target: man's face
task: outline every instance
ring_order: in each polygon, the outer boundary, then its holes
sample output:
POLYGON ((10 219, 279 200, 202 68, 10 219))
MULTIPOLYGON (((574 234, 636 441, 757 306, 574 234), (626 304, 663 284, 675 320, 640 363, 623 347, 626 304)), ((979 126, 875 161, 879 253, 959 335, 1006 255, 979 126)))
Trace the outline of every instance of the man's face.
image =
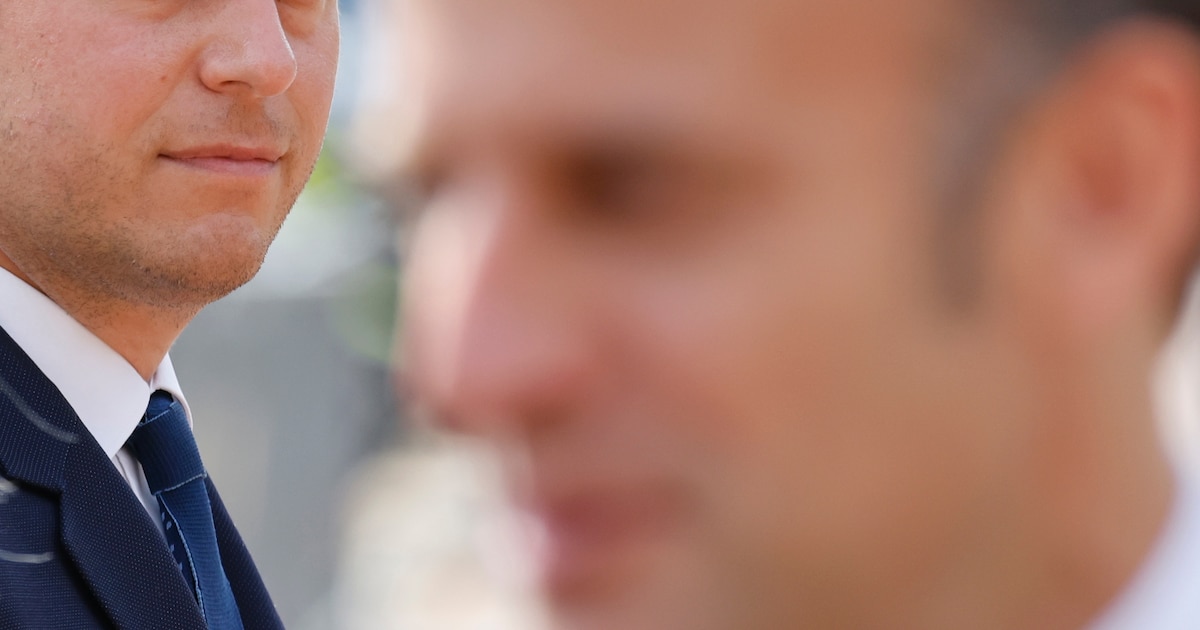
POLYGON ((0 5, 0 249, 20 272, 55 298, 86 309, 90 298, 190 308, 220 296, 251 277, 313 167, 327 122, 338 50, 337 6, 335 0, 27 0, 0 5))
POLYGON ((854 627, 853 620, 820 617, 850 590, 899 593, 952 557, 975 552, 972 536, 1001 522, 1014 458, 1027 426, 1002 421, 1016 406, 1003 373, 1016 372, 1003 321, 986 295, 970 316, 951 310, 940 291, 937 239, 944 195, 939 189, 938 56, 957 35, 955 2, 703 1, 686 7, 660 0, 472 1, 417 1, 408 19, 415 176, 428 196, 415 232, 406 286, 405 359, 419 399, 452 426, 492 439, 506 457, 516 497, 544 526, 545 584, 560 620, 568 627, 638 629, 854 627))

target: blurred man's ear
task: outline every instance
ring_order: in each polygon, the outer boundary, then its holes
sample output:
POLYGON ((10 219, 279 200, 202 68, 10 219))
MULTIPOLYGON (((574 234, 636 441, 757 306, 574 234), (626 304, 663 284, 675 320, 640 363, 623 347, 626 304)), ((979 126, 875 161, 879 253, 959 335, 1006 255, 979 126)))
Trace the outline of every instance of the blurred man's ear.
POLYGON ((1038 313, 1081 335, 1104 335, 1138 318, 1167 331, 1200 246, 1200 37, 1184 28, 1164 21, 1138 20, 1119 25, 1089 43, 1063 73, 1015 136, 997 184, 1007 188, 1008 216, 998 218, 1008 257, 1021 276, 1018 280, 1050 311, 1038 313))

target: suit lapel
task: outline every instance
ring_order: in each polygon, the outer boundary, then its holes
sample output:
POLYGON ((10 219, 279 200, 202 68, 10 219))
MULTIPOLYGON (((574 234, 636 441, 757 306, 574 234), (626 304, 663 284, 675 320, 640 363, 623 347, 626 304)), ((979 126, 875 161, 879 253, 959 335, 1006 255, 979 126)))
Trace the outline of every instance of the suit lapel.
POLYGON ((128 486, 97 445, 92 448, 75 449, 64 470, 66 487, 61 496, 60 513, 63 544, 83 578, 118 628, 126 629, 201 630, 206 627, 198 606, 158 531, 128 486))
POLYGON ((197 605, 156 528, 139 501, 60 393, 10 337, 0 328, 0 416, 14 419, 0 423, 0 469, 9 477, 59 495, 60 532, 64 548, 85 583, 118 629, 203 630, 206 626, 197 605))

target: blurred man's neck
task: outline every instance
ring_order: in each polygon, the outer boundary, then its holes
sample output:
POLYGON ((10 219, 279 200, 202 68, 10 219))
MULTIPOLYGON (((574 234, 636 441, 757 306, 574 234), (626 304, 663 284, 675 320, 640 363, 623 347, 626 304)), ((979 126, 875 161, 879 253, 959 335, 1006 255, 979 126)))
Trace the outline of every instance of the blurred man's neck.
POLYGON ((912 601, 929 603, 925 610, 917 609, 912 626, 883 621, 879 628, 959 629, 1018 628, 1029 630, 1087 629, 1127 589, 1165 531, 1176 496, 1176 476, 1161 449, 1147 398, 1143 417, 1105 424, 1103 420, 1079 417, 1077 422, 1058 422, 1041 437, 1044 446, 1030 458, 1026 483, 1011 519, 985 527, 975 549, 926 596, 912 601), (1105 431, 1096 427, 1129 429, 1105 431))

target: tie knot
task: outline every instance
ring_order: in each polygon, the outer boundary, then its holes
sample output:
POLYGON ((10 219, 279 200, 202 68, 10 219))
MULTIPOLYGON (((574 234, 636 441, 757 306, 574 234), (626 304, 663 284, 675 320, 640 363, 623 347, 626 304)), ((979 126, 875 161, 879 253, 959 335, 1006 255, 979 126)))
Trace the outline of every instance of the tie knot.
POLYGON ((156 390, 151 394, 145 415, 142 422, 147 422, 171 410, 172 406, 176 405, 174 397, 168 392, 164 390, 156 390))
POLYGON ((176 488, 185 483, 206 476, 195 440, 182 405, 167 392, 160 390, 152 394, 146 413, 133 432, 126 444, 133 452, 141 464, 151 491, 156 494, 176 488))

